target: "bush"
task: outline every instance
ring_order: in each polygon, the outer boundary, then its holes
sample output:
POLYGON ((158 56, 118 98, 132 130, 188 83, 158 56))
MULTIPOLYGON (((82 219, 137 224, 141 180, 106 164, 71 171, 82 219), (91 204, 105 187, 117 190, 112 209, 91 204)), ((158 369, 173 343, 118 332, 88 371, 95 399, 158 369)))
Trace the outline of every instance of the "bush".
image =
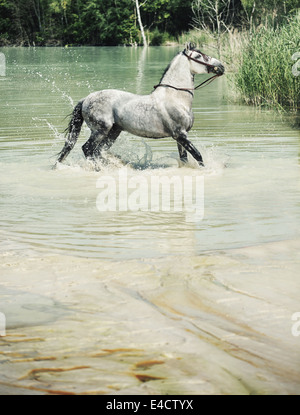
POLYGON ((160 32, 157 28, 153 30, 155 31, 149 33, 150 37, 150 44, 153 46, 159 46, 161 45, 170 38, 170 36, 169 34, 165 32, 160 32))

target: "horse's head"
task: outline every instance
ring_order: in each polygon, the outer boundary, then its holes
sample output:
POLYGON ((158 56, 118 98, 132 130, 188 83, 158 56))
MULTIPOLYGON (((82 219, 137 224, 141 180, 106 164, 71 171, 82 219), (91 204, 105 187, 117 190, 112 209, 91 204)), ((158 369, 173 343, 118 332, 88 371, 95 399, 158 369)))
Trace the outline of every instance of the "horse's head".
POLYGON ((213 73, 220 76, 224 74, 225 69, 220 61, 205 54, 196 48, 194 44, 188 43, 186 47, 182 53, 188 58, 190 65, 190 69, 192 74, 213 73))

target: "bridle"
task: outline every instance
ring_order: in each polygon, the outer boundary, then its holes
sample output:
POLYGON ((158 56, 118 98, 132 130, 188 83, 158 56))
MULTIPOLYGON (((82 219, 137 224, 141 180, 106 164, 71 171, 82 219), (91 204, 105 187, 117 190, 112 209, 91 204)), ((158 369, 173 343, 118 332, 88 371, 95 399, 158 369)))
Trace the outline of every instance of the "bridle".
MULTIPOLYGON (((215 79, 222 75, 216 74, 210 78, 207 79, 194 88, 180 88, 167 84, 159 84, 154 86, 154 90, 155 89, 159 87, 167 87, 180 91, 184 91, 190 93, 193 97, 193 93, 192 91, 196 90, 204 86, 209 84, 215 79)), ((185 56, 190 60, 191 60, 199 64, 201 64, 213 69, 216 70, 217 67, 206 62, 202 61, 201 61, 192 57, 192 52, 189 56, 184 49, 183 54, 185 56)))

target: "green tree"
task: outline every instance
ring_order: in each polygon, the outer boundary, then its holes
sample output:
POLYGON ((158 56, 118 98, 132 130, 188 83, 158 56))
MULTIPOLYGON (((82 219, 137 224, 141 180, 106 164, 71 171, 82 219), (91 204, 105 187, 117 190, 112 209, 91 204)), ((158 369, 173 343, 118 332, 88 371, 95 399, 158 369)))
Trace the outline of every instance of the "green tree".
POLYGON ((199 13, 203 15, 205 24, 213 30, 223 28, 229 24, 236 26, 240 24, 240 15, 244 15, 244 22, 249 26, 269 23, 279 24, 298 8, 300 7, 300 0, 136 0, 0 0, 0 44, 38 45, 51 44, 80 44, 109 45, 145 43, 142 39, 143 26, 148 32, 152 31, 155 35, 157 43, 166 36, 175 37, 189 30, 191 26, 193 15, 192 4, 199 3, 199 13), (206 4, 220 5, 214 18, 210 18, 206 4), (139 7, 142 26, 139 21, 137 3, 139 7), (225 2, 229 7, 224 7, 225 2))
POLYGON ((167 32, 173 35, 178 35, 183 31, 188 29, 190 26, 192 16, 192 12, 191 8, 192 0, 153 0, 146 3, 143 8, 143 19, 145 22, 148 29, 158 29, 162 32, 167 32))

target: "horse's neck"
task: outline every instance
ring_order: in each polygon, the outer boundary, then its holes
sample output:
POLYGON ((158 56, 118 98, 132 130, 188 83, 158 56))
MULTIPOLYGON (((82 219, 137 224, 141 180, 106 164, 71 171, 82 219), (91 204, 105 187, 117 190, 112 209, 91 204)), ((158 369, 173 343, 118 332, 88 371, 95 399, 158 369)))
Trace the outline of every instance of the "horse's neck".
POLYGON ((171 63, 169 68, 162 79, 160 84, 168 84, 174 86, 172 87, 181 88, 192 89, 194 86, 194 76, 190 73, 189 63, 187 58, 181 54, 178 54, 171 63))

